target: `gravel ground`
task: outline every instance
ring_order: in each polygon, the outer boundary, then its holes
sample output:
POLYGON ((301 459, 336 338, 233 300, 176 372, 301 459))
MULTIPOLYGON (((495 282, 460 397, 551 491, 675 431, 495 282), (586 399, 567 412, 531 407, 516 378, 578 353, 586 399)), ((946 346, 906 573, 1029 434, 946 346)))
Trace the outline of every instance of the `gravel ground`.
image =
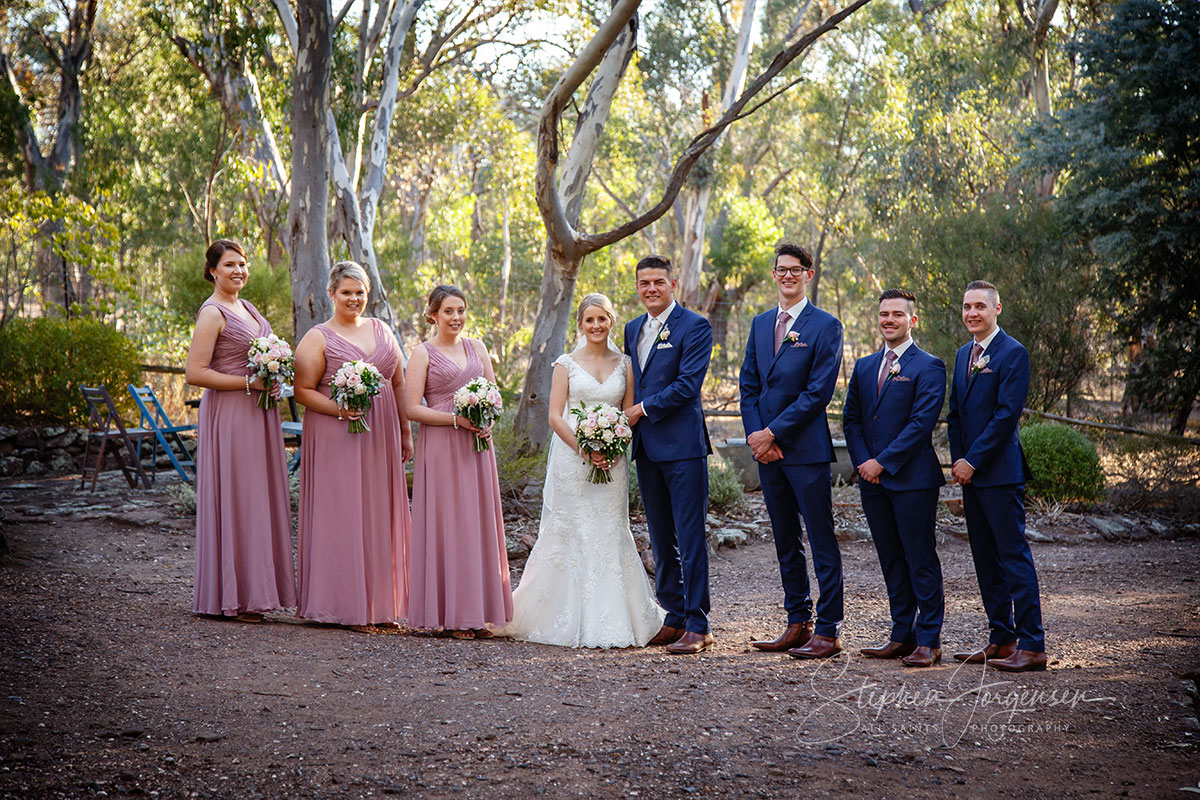
MULTIPOLYGON (((12 556, 0 574, 0 798, 151 796, 156 797, 642 797, 655 796, 790 797, 1177 797, 1200 781, 1196 687, 1200 674, 1200 540, 1174 531, 1103 536, 1081 517, 1056 513, 1034 522, 1055 541, 1035 544, 1052 667, 1045 673, 1010 675, 949 665, 921 671, 862 659, 856 649, 887 638, 886 598, 873 546, 853 533, 854 490, 839 492, 847 597, 846 656, 819 665, 752 651, 749 640, 778 633, 783 623, 774 548, 762 533, 760 500, 721 524, 751 529, 745 546, 720 549, 712 560, 714 649, 698 657, 672 657, 659 650, 577 651, 499 640, 473 642, 418 635, 374 636, 303 623, 282 612, 255 626, 191 615, 192 521, 175 519, 165 491, 127 492, 106 475, 107 489, 91 496, 69 479, 0 484, 12 556)), ((947 650, 982 645, 984 621, 968 549, 947 516, 939 548, 946 577, 947 613, 944 640, 947 650)))

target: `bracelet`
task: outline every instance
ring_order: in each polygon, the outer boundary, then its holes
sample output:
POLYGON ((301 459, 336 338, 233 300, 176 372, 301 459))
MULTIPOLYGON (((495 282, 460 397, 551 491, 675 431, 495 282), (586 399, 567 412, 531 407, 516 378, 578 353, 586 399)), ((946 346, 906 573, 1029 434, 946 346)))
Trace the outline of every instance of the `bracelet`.
POLYGON ((251 395, 250 386, 250 376, 247 374, 245 377, 245 391, 246 395, 251 395))
POLYGON ((452 424, 455 430, 459 429, 458 428, 457 420, 457 416, 456 412, 452 412, 452 424))

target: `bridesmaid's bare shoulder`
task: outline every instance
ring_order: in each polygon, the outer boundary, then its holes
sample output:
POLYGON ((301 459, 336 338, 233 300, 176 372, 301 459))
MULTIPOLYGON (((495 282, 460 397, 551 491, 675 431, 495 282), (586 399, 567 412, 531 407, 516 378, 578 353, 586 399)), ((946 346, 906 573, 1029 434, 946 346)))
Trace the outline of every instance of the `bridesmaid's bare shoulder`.
POLYGON ((468 337, 467 340, 476 351, 481 359, 488 357, 488 350, 482 340, 468 337))

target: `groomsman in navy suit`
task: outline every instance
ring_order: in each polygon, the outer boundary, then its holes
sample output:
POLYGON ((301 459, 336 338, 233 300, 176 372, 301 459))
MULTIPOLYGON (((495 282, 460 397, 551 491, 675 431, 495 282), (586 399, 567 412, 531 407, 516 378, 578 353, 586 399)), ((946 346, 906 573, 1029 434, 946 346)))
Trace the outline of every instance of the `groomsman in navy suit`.
POLYGON ((711 325, 705 318, 675 303, 673 296, 676 284, 670 259, 647 255, 636 264, 636 287, 647 313, 632 320, 625 327, 625 352, 632 358, 635 386, 634 405, 624 411, 634 426, 633 453, 655 561, 655 581, 658 600, 667 612, 662 629, 648 644, 664 646, 672 654, 698 654, 712 645, 708 614, 710 607, 706 521, 708 501, 707 456, 712 452, 701 406, 701 391, 711 357, 713 340, 711 325))
POLYGON ((962 304, 962 320, 974 339, 957 350, 947 419, 953 480, 961 485, 970 546, 991 632, 988 645, 980 651, 956 653, 955 659, 1013 672, 1044 670, 1047 664, 1037 574, 1025 533, 1024 485, 1030 475, 1019 441, 1018 427, 1030 384, 1030 360, 1025 348, 996 325, 1002 308, 997 287, 985 281, 974 281, 967 285, 962 304))
POLYGON ((772 274, 777 287, 778 305, 753 319, 740 376, 741 411, 748 444, 758 464, 764 499, 772 525, 784 593, 787 627, 777 639, 752 642, 757 649, 773 652, 786 651, 795 658, 827 658, 841 651, 840 627, 843 619, 843 583, 841 557, 833 526, 830 463, 835 460, 826 414, 839 374, 842 355, 842 325, 835 317, 815 307, 806 297, 806 287, 815 274, 811 252, 789 241, 778 245, 772 274), (820 592, 815 625, 803 540, 806 528, 820 592))
POLYGON ((946 481, 932 443, 932 432, 940 415, 946 392, 946 371, 944 362, 916 346, 910 333, 917 322, 915 295, 905 290, 889 289, 879 296, 878 324, 886 345, 882 350, 857 360, 849 386, 843 412, 843 429, 852 461, 857 467, 862 504, 882 568, 893 624, 888 644, 860 650, 865 657, 885 659, 900 658, 905 666, 930 667, 941 660, 940 636, 944 615, 943 576, 935 545, 935 527, 939 489, 946 481))

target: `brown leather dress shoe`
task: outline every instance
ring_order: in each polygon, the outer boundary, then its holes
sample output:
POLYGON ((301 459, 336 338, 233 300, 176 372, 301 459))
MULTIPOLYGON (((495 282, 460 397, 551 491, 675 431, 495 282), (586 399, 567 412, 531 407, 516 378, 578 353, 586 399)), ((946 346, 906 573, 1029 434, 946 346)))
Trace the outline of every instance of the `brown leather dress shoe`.
POLYGON ((882 647, 870 648, 864 648, 859 651, 865 657, 877 659, 892 659, 906 657, 916 649, 915 643, 906 643, 891 641, 882 647))
POLYGON ((988 667, 1007 672, 1045 671, 1047 666, 1047 657, 1044 652, 1017 650, 1006 658, 989 659, 986 663, 988 667))
POLYGON ((713 644, 714 640, 712 634, 702 634, 686 630, 679 639, 666 647, 667 652, 674 654, 697 654, 707 649, 713 644))
POLYGON ((804 646, 787 650, 787 654, 797 659, 822 659, 831 657, 843 651, 842 640, 838 637, 827 637, 814 634, 804 646))
POLYGON ((941 648, 934 648, 923 646, 918 646, 911 654, 901 659, 901 663, 905 666, 910 667, 930 667, 941 662, 942 653, 941 648))
POLYGON ((789 624, 781 635, 773 640, 751 641, 752 646, 760 650, 770 652, 780 652, 806 644, 812 635, 814 623, 810 621, 800 623, 789 624))
POLYGON ((658 633, 648 642, 646 646, 659 646, 671 644, 677 640, 685 633, 685 629, 663 625, 658 633))
POLYGON ((970 664, 983 664, 987 660, 995 658, 1001 659, 1006 658, 1016 652, 1017 641, 1005 645, 989 644, 982 650, 957 652, 953 654, 954 660, 970 664))

